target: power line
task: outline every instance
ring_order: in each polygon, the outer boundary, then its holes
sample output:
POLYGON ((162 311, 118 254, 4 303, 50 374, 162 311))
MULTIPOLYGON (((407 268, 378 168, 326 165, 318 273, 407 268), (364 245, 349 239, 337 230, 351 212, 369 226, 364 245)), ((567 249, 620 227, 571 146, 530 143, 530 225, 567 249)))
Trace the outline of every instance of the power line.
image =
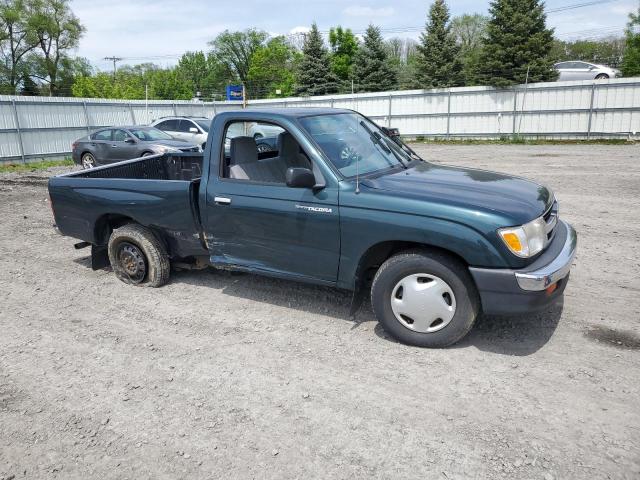
POLYGON ((112 57, 104 57, 104 60, 111 61, 113 61, 113 75, 115 79, 117 66, 116 67, 117 62, 123 60, 123 58, 114 56, 110 56, 112 57))

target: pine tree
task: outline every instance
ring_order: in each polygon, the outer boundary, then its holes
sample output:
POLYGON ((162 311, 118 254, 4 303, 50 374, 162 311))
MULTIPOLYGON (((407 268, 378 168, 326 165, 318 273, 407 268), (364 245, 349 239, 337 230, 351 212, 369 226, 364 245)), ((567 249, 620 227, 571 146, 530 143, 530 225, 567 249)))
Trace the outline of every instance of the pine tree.
POLYGON ((526 82, 528 70, 528 82, 551 81, 557 79, 557 73, 553 68, 553 59, 551 55, 553 44, 553 29, 546 28, 546 15, 544 11, 544 3, 539 0, 492 0, 490 8, 490 18, 487 28, 487 36, 478 63, 478 78, 484 84, 502 88, 526 82))
POLYGON ((38 86, 27 73, 22 75, 22 84, 20 90, 20 95, 25 96, 36 96, 40 95, 40 92, 38 86))
POLYGON ((451 25, 449 21, 449 10, 444 0, 435 0, 431 6, 425 32, 421 36, 421 41, 418 47, 417 69, 416 73, 418 85, 423 88, 440 88, 463 85, 463 64, 459 48, 451 31, 451 25))
POLYGON ((622 72, 624 76, 636 76, 640 75, 640 6, 636 15, 632 13, 629 16, 629 22, 625 33, 626 41, 626 46, 622 64, 622 72))
POLYGON ((366 31, 363 42, 356 55, 353 67, 353 75, 359 91, 364 92, 387 91, 397 87, 397 72, 393 67, 391 60, 388 55, 379 27, 370 24, 366 31))
POLYGON ((337 80, 331 69, 329 54, 316 24, 314 23, 310 31, 305 38, 302 50, 303 56, 298 65, 296 94, 304 96, 319 95, 335 93, 339 90, 337 80))

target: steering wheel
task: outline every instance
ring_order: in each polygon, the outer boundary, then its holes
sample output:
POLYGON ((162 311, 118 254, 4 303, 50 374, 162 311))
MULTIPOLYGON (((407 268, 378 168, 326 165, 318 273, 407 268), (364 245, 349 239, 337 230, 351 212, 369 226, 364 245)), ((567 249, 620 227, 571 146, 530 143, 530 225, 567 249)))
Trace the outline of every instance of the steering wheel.
POLYGON ((258 153, 263 153, 267 152, 274 151, 268 144, 263 143, 259 143, 257 146, 257 149, 258 153))

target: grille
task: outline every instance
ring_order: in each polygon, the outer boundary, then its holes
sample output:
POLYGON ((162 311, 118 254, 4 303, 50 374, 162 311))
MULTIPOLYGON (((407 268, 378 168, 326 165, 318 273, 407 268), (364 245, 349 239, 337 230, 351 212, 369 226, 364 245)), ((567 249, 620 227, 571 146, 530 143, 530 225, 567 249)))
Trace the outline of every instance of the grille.
POLYGON ((549 209, 544 215, 543 217, 546 223, 546 231, 547 237, 545 247, 552 241, 555 235, 558 218, 558 205, 555 200, 553 204, 549 209))

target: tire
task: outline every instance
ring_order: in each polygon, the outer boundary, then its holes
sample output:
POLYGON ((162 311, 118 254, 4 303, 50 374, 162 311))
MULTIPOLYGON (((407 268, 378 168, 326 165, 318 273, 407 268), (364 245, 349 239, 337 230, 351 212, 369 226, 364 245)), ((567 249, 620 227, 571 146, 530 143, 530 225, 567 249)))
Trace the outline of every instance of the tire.
POLYGON ((148 152, 143 152, 141 156, 141 158, 144 157, 150 156, 154 154, 155 153, 151 152, 147 151, 148 152))
POLYGON ((159 287, 167 283, 170 275, 170 262, 165 247, 153 232, 139 224, 131 223, 123 226, 113 231, 108 241, 108 254, 111 265, 116 276, 123 282, 140 286, 159 287))
POLYGON ((603 73, 599 74, 594 78, 600 80, 604 79, 608 79, 610 78, 608 74, 603 73))
POLYGON ((92 153, 88 152, 85 152, 81 157, 81 161, 80 163, 84 170, 85 169, 91 169, 96 167, 97 166, 97 162, 95 157, 92 153))
POLYGON ((382 327, 395 338, 403 343, 420 347, 439 348, 447 347, 461 340, 472 328, 480 311, 480 301, 475 285, 465 266, 455 259, 443 253, 424 250, 410 250, 391 257, 379 268, 374 278, 371 290, 371 299, 373 310, 382 327), (402 313, 403 307, 411 311, 412 306, 415 313, 416 320, 402 313))

